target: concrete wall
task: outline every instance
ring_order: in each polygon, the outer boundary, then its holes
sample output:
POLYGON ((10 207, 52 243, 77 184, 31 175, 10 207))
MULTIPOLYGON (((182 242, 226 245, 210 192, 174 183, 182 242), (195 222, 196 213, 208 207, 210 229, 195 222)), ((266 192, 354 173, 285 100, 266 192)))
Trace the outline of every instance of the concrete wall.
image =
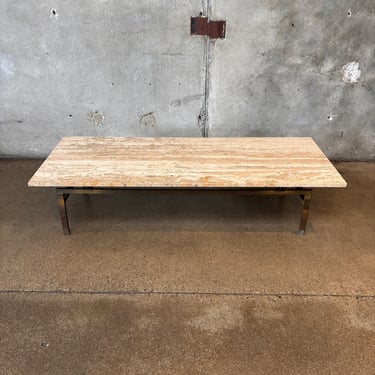
POLYGON ((216 42, 211 49, 212 62, 211 67, 209 116, 210 120, 209 136, 312 136, 331 159, 375 159, 375 0, 369 0, 251 0, 212 0, 212 17, 227 18, 227 39, 224 43, 216 42), (358 62, 361 74, 357 83, 344 83, 342 73, 342 67, 352 61, 358 62))
POLYGON ((238 136, 312 136, 331 159, 375 160, 375 39, 373 29, 375 22, 375 2, 371 0, 294 0, 189 0, 79 0, 0 0, 0 155, 46 156, 63 135, 154 136, 238 136), (196 16, 201 11, 214 19, 227 19, 227 38, 206 44, 205 37, 190 36, 190 16, 196 16), (347 75, 344 83, 342 67, 350 62, 359 62, 360 77, 347 75), (209 57, 208 72, 208 89, 206 93, 206 53, 209 57), (208 109, 205 123, 206 104, 208 109))
POLYGON ((190 17, 202 9, 202 1, 142 0, 0 0, 0 99, 1 103, 0 120, 0 153, 8 155, 33 156, 46 156, 62 136, 74 135, 143 136, 201 136, 198 118, 204 99, 205 62, 203 53, 205 44, 204 38, 190 36, 190 17))

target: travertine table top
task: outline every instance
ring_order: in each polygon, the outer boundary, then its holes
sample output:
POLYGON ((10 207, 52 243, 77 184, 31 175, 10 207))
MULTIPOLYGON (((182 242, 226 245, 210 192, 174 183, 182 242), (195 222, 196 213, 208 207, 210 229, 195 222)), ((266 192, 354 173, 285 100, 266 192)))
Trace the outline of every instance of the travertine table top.
POLYGON ((232 138, 140 138, 105 137, 64 137, 29 181, 29 186, 58 187, 111 187, 207 188, 283 188, 346 187, 346 182, 311 138, 297 137, 274 138, 270 137, 257 138, 253 137, 232 138))

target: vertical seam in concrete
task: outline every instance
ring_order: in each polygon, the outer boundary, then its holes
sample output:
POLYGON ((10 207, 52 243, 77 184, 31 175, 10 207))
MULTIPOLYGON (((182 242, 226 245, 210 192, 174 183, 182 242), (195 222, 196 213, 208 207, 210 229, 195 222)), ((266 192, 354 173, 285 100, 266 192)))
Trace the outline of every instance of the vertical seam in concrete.
MULTIPOLYGON (((208 121, 208 112, 210 84, 210 51, 211 53, 210 46, 210 38, 207 36, 205 36, 206 40, 204 53, 205 67, 205 81, 204 104, 204 109, 203 128, 202 137, 208 137, 209 124, 208 121)), ((206 15, 210 21, 211 9, 211 0, 207 0, 206 7, 206 15)))
POLYGON ((204 104, 204 111, 203 132, 203 137, 208 137, 208 106, 209 94, 210 84, 209 79, 210 81, 209 70, 209 63, 210 45, 210 41, 208 36, 206 36, 205 51, 205 83, 204 104))

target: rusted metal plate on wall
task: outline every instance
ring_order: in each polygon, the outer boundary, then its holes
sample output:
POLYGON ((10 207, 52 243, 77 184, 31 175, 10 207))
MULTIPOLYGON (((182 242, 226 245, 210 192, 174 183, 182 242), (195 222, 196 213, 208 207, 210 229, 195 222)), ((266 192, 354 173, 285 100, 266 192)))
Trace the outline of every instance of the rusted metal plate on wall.
POLYGON ((221 38, 225 38, 226 30, 226 21, 222 20, 223 21, 211 21, 206 17, 191 17, 191 35, 205 35, 210 37, 214 39, 221 38))

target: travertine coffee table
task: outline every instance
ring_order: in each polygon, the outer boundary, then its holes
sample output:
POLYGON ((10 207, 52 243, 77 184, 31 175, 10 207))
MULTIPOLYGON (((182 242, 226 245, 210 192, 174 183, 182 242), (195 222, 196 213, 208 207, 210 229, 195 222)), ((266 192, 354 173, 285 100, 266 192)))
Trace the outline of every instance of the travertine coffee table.
POLYGON ((165 191, 172 192, 197 192, 211 194, 215 192, 235 194, 297 195, 302 198, 302 210, 299 228, 300 235, 305 233, 310 202, 313 188, 337 188, 346 186, 346 182, 311 138, 271 138, 142 138, 99 137, 67 137, 62 139, 27 184, 34 187, 51 187, 56 188, 64 234, 70 234, 66 202, 70 194, 88 194, 115 193, 139 190, 146 192, 165 191))

